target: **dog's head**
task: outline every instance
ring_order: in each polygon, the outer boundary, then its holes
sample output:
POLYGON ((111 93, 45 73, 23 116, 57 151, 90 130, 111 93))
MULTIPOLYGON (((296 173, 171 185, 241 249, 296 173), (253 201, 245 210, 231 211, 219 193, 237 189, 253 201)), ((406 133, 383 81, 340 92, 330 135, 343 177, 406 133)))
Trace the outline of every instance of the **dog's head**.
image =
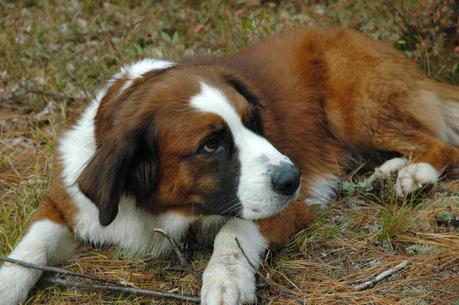
POLYGON ((133 196, 139 206, 153 213, 160 213, 170 210, 174 210, 189 214, 211 214, 235 216, 247 219, 256 219, 268 217, 276 213, 290 200, 297 195, 300 182, 300 173, 290 160, 269 143, 263 136, 263 126, 260 112, 262 108, 256 94, 245 81, 225 69, 195 65, 185 65, 156 70, 152 70, 133 80, 129 80, 127 75, 120 74, 111 84, 101 101, 95 120, 97 149, 83 170, 77 181, 81 191, 99 207, 99 218, 102 225, 109 225, 117 215, 120 198, 124 196, 133 196))

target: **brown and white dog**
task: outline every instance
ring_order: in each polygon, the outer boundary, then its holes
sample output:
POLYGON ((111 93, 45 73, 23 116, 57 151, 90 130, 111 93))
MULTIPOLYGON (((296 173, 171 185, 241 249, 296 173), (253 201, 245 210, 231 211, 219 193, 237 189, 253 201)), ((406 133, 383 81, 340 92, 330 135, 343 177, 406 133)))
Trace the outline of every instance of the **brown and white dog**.
MULTIPOLYGON (((459 88, 433 82, 402 54, 382 43, 350 30, 313 28, 291 31, 266 39, 231 56, 184 59, 180 62, 146 59, 124 67, 111 78, 88 107, 76 125, 62 136, 57 152, 57 170, 50 192, 36 212, 27 232, 9 257, 41 265, 56 264, 69 258, 79 240, 99 244, 113 244, 134 251, 158 256, 170 250, 168 242, 152 230, 161 227, 179 240, 192 224, 200 223, 203 235, 211 235, 211 226, 221 225, 214 241, 214 251, 203 277, 202 304, 242 304, 256 301, 254 272, 234 240, 236 236, 252 263, 258 267, 261 256, 268 246, 283 244, 295 233, 310 223, 314 217, 309 204, 324 204, 332 197, 351 154, 371 150, 397 153, 401 156, 390 160, 376 170, 372 178, 399 172, 394 189, 401 197, 425 184, 436 182, 442 169, 459 162, 459 88)), ((0 304, 16 304, 24 300, 41 275, 39 271, 5 263, 0 272, 0 304)))

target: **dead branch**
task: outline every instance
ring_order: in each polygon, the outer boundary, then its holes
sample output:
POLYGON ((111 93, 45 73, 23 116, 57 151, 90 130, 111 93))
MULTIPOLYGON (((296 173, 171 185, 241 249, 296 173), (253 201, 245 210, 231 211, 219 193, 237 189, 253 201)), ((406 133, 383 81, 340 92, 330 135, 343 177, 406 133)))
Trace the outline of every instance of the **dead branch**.
POLYGON ((27 86, 21 86, 18 90, 11 92, 11 94, 3 96, 0 96, 0 101, 4 101, 13 100, 29 94, 34 94, 39 95, 56 98, 58 99, 75 100, 83 100, 86 98, 84 97, 76 96, 72 96, 57 92, 50 91, 46 91, 41 89, 27 86))
POLYGON ((267 277, 260 273, 248 256, 242 247, 237 237, 235 237, 235 241, 238 247, 250 266, 251 266, 259 277, 263 279, 264 282, 261 283, 256 286, 257 290, 268 288, 273 284, 274 288, 278 291, 280 295, 287 297, 291 299, 296 303, 299 304, 303 304, 303 303, 299 301, 297 296, 290 292, 286 290, 282 287, 277 284, 270 281, 268 277, 269 277, 269 272, 267 277))
POLYGON ((384 279, 401 270, 407 266, 408 266, 409 262, 407 261, 402 261, 402 262, 393 268, 387 270, 381 273, 374 278, 361 284, 354 286, 354 290, 360 291, 368 289, 373 287, 378 283, 384 279))
POLYGON ((44 271, 60 274, 84 278, 104 283, 108 283, 116 285, 119 284, 109 280, 103 279, 87 273, 75 272, 55 267, 47 266, 41 266, 26 262, 7 257, 0 256, 0 261, 2 261, 22 266, 27 268, 44 271))
POLYGON ((239 249, 247 261, 249 265, 253 268, 254 272, 258 273, 258 268, 255 267, 255 266, 249 258, 242 247, 237 237, 235 237, 235 241, 239 249))
POLYGON ((249 258, 245 251, 242 247, 237 237, 235 237, 235 241, 239 249, 247 261, 254 271, 259 277, 263 279, 263 282, 259 284, 257 284, 256 289, 259 290, 265 289, 270 287, 271 286, 271 282, 270 281, 267 277, 260 273, 253 263, 249 258))
POLYGON ((85 282, 73 281, 59 278, 43 277, 42 281, 67 287, 88 289, 104 291, 110 291, 127 293, 132 294, 148 296, 166 298, 194 302, 198 303, 200 301, 199 297, 157 291, 125 286, 85 273, 74 272, 59 268, 48 266, 40 266, 26 262, 6 257, 0 256, 0 261, 19 265, 28 268, 43 271, 89 279, 103 284, 97 284, 85 282))
POLYGON ((192 265, 186 258, 180 247, 173 237, 167 232, 162 229, 154 229, 154 232, 156 232, 164 236, 169 242, 173 248, 179 260, 181 267, 185 270, 191 274, 197 279, 199 283, 203 283, 202 282, 201 274, 196 271, 192 265))
POLYGON ((199 297, 158 291, 137 288, 121 286, 122 285, 108 285, 87 283, 83 282, 66 280, 67 279, 44 277, 42 281, 49 283, 67 287, 75 288, 79 288, 91 290, 106 291, 119 292, 131 294, 155 297, 172 299, 197 303, 201 302, 199 297))

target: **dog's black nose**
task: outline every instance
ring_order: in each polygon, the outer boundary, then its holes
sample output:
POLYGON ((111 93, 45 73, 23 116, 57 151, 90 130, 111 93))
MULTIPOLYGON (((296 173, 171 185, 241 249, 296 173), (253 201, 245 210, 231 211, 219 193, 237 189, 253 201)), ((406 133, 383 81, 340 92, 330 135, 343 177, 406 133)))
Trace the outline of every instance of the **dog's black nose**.
POLYGON ((292 195, 297 189, 300 183, 300 179, 301 175, 297 167, 292 164, 285 162, 278 166, 273 169, 273 173, 271 178, 273 190, 280 194, 285 195, 292 195))

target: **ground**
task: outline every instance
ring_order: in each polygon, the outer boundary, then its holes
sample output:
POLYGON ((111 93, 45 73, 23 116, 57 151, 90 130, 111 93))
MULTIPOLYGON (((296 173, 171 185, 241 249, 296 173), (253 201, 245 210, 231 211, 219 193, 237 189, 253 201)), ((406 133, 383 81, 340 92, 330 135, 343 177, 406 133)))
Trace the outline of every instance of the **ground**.
MULTIPOLYGON (((360 0, 311 1, 275 1, 239 0, 230 4, 220 1, 63 1, 32 0, 16 2, 1 0, 0 8, 0 255, 9 254, 24 230, 24 226, 46 192, 53 172, 53 154, 59 134, 76 119, 99 85, 122 64, 143 57, 176 57, 198 53, 225 54, 236 50, 255 40, 288 27, 303 25, 334 26, 338 25, 357 29, 395 46, 413 60, 433 79, 459 84, 458 2, 453 0, 364 1, 360 0)), ((459 183, 457 171, 432 188, 427 188, 403 200, 395 198, 390 179, 371 185, 365 182, 368 172, 357 170, 344 179, 339 195, 327 210, 321 212, 319 221, 298 235, 287 245, 275 253, 268 253, 260 273, 272 283, 258 292, 258 304, 459 304, 459 183), (398 264, 407 259, 410 265, 367 291, 355 291, 353 287, 398 264)), ((135 257, 116 248, 94 249, 84 245, 79 254, 62 268, 90 273, 138 287, 198 295, 200 287, 190 274, 174 270, 179 260, 171 257, 159 260, 135 257)), ((27 304, 178 304, 164 299, 69 289, 41 283, 30 295, 27 304)), ((196 269, 203 271, 211 249, 188 253, 196 269)))

